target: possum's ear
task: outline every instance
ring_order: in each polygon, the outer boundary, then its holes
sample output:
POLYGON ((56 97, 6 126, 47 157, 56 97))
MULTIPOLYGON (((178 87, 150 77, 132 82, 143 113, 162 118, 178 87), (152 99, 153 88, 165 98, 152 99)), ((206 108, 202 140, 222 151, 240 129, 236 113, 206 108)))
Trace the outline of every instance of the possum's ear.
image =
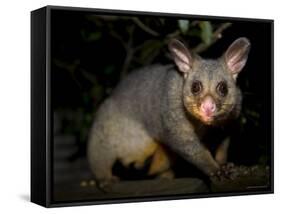
POLYGON ((225 53, 224 55, 224 59, 226 64, 229 71, 232 75, 235 80, 237 76, 241 70, 242 70, 246 63, 247 62, 248 54, 250 50, 250 42, 247 38, 243 37, 236 39, 229 47, 225 53))
POLYGON ((183 72, 184 76, 185 77, 186 77, 188 72, 191 70, 192 66, 192 62, 193 60, 189 50, 187 48, 183 43, 176 39, 173 39, 169 42, 168 47, 173 57, 174 61, 177 66, 179 70, 179 71, 183 72))

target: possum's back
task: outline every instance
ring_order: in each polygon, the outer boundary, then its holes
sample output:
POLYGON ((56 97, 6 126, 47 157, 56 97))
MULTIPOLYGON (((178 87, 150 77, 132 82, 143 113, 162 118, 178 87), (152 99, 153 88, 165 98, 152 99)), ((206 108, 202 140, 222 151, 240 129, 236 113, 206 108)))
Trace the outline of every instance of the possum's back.
POLYGON ((144 119, 143 117, 147 116, 151 118, 156 115, 161 104, 163 89, 165 86, 165 82, 167 74, 172 67, 171 65, 152 65, 132 72, 123 80, 119 84, 113 92, 112 97, 115 103, 118 107, 120 111, 127 114, 127 115, 136 119, 144 119))

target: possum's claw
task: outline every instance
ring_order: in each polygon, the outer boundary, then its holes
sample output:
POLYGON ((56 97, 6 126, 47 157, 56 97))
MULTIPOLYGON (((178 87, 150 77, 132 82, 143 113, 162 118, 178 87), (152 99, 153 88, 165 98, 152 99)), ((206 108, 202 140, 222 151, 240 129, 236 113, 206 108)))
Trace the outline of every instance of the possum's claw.
POLYGON ((229 180, 234 180, 238 175, 235 165, 232 163, 227 163, 222 165, 221 165, 220 169, 217 171, 213 173, 211 173, 211 179, 213 182, 229 180))

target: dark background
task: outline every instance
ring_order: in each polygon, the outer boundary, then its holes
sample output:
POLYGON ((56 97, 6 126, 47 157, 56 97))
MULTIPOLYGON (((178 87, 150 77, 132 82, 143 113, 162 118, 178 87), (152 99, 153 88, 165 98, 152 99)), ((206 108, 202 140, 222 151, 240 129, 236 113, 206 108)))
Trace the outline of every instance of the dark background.
MULTIPOLYGON (((103 14, 95 15, 93 13, 85 12, 58 10, 52 10, 51 17, 51 62, 52 106, 54 113, 54 174, 55 182, 59 183, 70 177, 82 179, 91 176, 85 158, 88 133, 96 111, 103 100, 108 97, 114 88, 124 76, 136 68, 155 63, 167 64, 172 62, 168 53, 167 44, 170 38, 176 37, 184 40, 193 51, 204 57, 213 58, 219 57, 234 40, 242 36, 246 37, 250 40, 252 45, 248 61, 244 69, 238 77, 238 83, 243 93, 243 105, 241 115, 231 136, 230 160, 236 164, 251 165, 257 164, 270 165, 271 159, 270 137, 271 127, 271 52, 271 23, 263 21, 244 21, 238 20, 209 18, 205 19, 199 18, 180 18, 152 16, 107 16, 103 14)), ((135 172, 135 176, 128 177, 128 172, 124 169, 116 167, 120 171, 125 170, 121 175, 126 179, 136 179, 143 178, 143 174, 135 172)), ((181 168, 182 164, 176 167, 181 168)))

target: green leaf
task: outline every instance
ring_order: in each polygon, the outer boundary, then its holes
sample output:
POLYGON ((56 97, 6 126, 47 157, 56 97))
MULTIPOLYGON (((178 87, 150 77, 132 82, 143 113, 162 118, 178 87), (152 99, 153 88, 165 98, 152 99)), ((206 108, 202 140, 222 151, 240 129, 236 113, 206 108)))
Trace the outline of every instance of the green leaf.
POLYGON ((102 33, 100 32, 92 32, 94 33, 90 33, 88 37, 88 41, 95 41, 100 39, 102 35, 102 33))
POLYGON ((201 29, 201 38, 204 43, 208 45, 210 45, 212 40, 213 35, 213 31, 211 23, 208 21, 201 21, 199 25, 201 29))
POLYGON ((151 59, 152 56, 156 56, 159 52, 162 46, 163 45, 161 41, 155 40, 147 40, 143 45, 142 50, 141 48, 140 58, 139 58, 142 63, 144 64, 151 59))
POLYGON ((188 35, 192 37, 197 37, 201 38, 201 30, 196 28, 189 28, 191 29, 187 32, 187 36, 188 35))
POLYGON ((86 41, 89 42, 96 41, 100 39, 102 35, 102 33, 100 32, 87 32, 84 30, 82 30, 81 33, 82 38, 86 41))
POLYGON ((186 34, 189 28, 189 21, 187 20, 178 20, 178 24, 180 31, 184 34, 186 34))

